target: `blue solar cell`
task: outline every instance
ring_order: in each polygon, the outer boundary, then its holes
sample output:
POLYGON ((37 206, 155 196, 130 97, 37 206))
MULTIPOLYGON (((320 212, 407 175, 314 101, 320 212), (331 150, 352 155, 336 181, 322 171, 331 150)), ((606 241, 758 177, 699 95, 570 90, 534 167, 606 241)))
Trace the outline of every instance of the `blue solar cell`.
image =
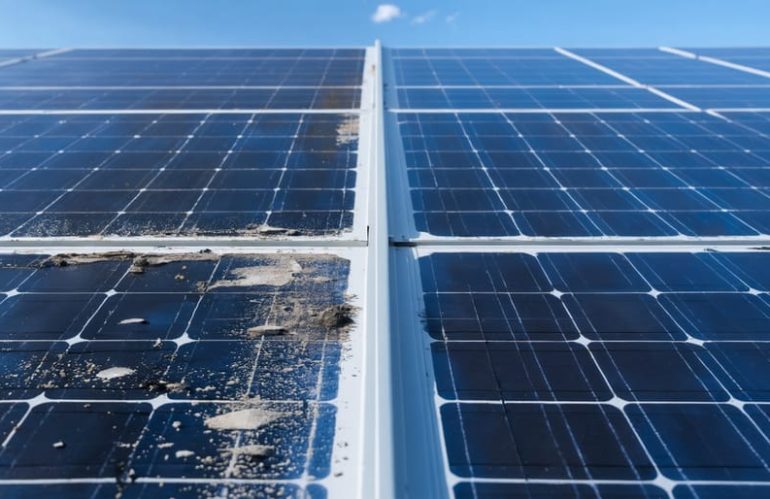
MULTIPOLYGON (((723 385, 733 392, 733 396, 741 400, 750 401, 766 401, 770 399, 770 384, 768 383, 770 371, 770 350, 766 343, 738 342, 710 342, 704 346, 717 361, 725 374, 720 376, 723 385)), ((714 371, 721 374, 721 371, 714 371)))
POLYGON ((586 349, 578 345, 566 343, 507 343, 453 342, 448 344, 434 343, 432 349, 439 395, 447 399, 484 400, 576 400, 609 400, 612 395, 586 349))
POLYGON ((687 480, 719 480, 734 481, 767 480, 770 473, 766 464, 770 456, 770 446, 762 435, 744 414, 734 406, 693 404, 671 405, 643 404, 629 406, 627 413, 661 473, 670 479, 687 480))
POLYGON ((652 479, 655 475, 655 471, 622 413, 617 409, 600 405, 476 404, 443 404, 441 411, 450 470, 461 477, 501 478, 598 479, 652 479))
POLYGON ((767 340, 769 332, 770 308, 765 298, 746 293, 707 293, 699 294, 672 293, 661 295, 660 300, 664 307, 690 335, 703 340, 767 340))
POLYGON ((644 292, 649 291, 650 287, 633 268, 623 255, 610 253, 547 253, 540 256, 539 260, 554 284, 555 288, 561 291, 574 293, 587 292, 644 292))
POLYGON ((601 498, 624 499, 635 497, 650 499, 662 499, 668 497, 667 493, 662 489, 648 485, 612 485, 564 484, 506 483, 461 482, 454 487, 454 494, 457 499, 500 499, 504 498, 517 499, 546 499, 556 497, 574 499, 597 499, 601 498))
POLYGON ((631 342, 613 343, 601 343, 597 342, 590 345, 591 350, 602 372, 607 378, 615 394, 625 400, 644 401, 726 401, 730 397, 714 376, 715 365, 705 349, 690 344, 674 343, 635 343, 631 342))
POLYGON ((634 253, 626 256, 638 271, 653 288, 659 291, 748 291, 747 287, 730 275, 725 273, 723 268, 707 254, 679 253, 634 253))

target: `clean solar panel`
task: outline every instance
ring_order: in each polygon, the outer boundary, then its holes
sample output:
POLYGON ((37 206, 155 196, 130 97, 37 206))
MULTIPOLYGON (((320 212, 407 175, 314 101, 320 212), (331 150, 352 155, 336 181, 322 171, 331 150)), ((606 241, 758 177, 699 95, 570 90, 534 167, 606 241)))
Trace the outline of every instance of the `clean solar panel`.
POLYGON ((13 236, 172 235, 255 235, 283 230, 296 235, 330 235, 351 227, 357 157, 358 117, 352 114, 269 114, 97 115, 7 115, 0 117, 0 233, 13 236))
POLYGON ((107 254, 49 257, 42 255, 1 255, 0 277, 2 330, 0 402, 0 476, 6 481, 0 488, 5 497, 39 493, 40 484, 7 483, 11 479, 83 480, 81 484, 55 484, 45 492, 62 497, 107 496, 143 497, 179 493, 184 497, 218 493, 326 497, 323 485, 309 485, 329 477, 335 433, 341 350, 346 340, 346 324, 325 322, 327 310, 345 307, 349 261, 328 255, 217 255, 205 253, 162 255, 107 254), (169 483, 160 491, 155 483, 133 484, 144 479, 166 481, 198 479, 199 483, 169 483), (222 479, 262 481, 258 485, 222 483, 222 479))
POLYGON ((770 141, 766 114, 713 116, 701 113, 598 113, 546 114, 400 113, 398 117, 417 231, 440 236, 537 236, 554 237, 577 236, 749 236, 770 233, 770 178, 766 173, 770 164, 770 141))
POLYGON ((770 256, 761 251, 742 253, 701 252, 573 253, 462 253, 447 251, 420 257, 426 331, 430 338, 445 455, 453 478, 455 497, 544 497, 556 494, 574 497, 667 497, 660 485, 672 488, 677 498, 759 493, 763 490, 742 482, 765 481, 770 477, 767 412, 756 402, 767 401, 770 317, 767 271, 754 276, 753 269, 770 268, 770 256), (602 480, 619 480, 615 490, 595 488, 602 480))

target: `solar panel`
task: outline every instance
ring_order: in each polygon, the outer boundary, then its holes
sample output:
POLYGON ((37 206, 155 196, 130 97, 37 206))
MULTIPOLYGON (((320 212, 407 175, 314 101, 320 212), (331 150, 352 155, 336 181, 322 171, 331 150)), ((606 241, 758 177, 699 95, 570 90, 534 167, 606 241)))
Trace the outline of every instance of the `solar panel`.
MULTIPOLYGON (((341 352, 347 340, 348 323, 330 321, 328 310, 346 308, 350 261, 332 255, 216 254, 144 255, 118 253, 77 256, 3 255, 0 276, 2 292, 2 407, 3 448, 0 452, 0 475, 4 479, 83 479, 82 490, 106 478, 121 490, 140 477, 160 480, 201 479, 191 490, 228 490, 217 482, 225 478, 258 479, 293 492, 329 476, 340 393, 341 352)), ((7 492, 23 494, 23 486, 7 492)))
POLYGON ((364 336, 357 316, 366 276, 364 199, 368 167, 359 169, 359 153, 366 158, 372 118, 361 106, 372 99, 371 78, 364 79, 365 50, 340 49, 106 50, 0 52, 0 238, 0 318, 0 496, 181 497, 324 497, 346 494, 359 486, 362 447, 355 441, 364 425, 361 402, 364 336), (268 238, 275 247, 253 251, 268 238), (26 57, 2 65, 4 56, 26 57))
POLYGON ((530 497, 753 497, 767 494, 770 418, 762 402, 767 398, 765 337, 770 324, 768 257, 762 249, 767 237, 770 194, 765 176, 770 158, 770 120, 763 97, 770 83, 755 62, 766 56, 761 49, 715 52, 728 62, 667 49, 392 50, 387 106, 392 143, 396 250, 395 369, 411 379, 429 379, 424 385, 396 381, 398 430, 396 436, 405 463, 396 468, 409 490, 428 495, 436 487, 455 498, 530 497))
POLYGON ((555 479, 566 491, 612 479, 627 496, 662 497, 671 488, 675 495, 691 493, 689 482, 719 480, 738 486, 743 481, 767 481, 768 433, 762 406, 753 404, 767 398, 765 336, 770 323, 767 276, 745 280, 753 268, 767 267, 770 257, 763 252, 734 253, 584 252, 574 253, 458 252, 450 249, 439 252, 418 251, 425 312, 425 327, 430 343, 445 455, 457 497, 496 497, 507 494, 557 493, 546 481, 555 479), (633 482, 649 481, 644 491, 633 482))
POLYGON ((733 119, 693 113, 489 114, 444 113, 440 114, 398 114, 417 230, 440 236, 714 236, 767 234, 770 229, 765 211, 770 205, 764 169, 770 166, 770 143, 760 123, 757 129, 733 119))
POLYGON ((271 226, 306 235, 334 233, 352 227, 357 158, 357 116, 330 114, 244 114, 170 115, 159 114, 117 115, 0 116, 2 183, 0 211, 3 215, 2 233, 13 236, 94 235, 255 235, 271 226))
POLYGON ((770 112, 766 49, 383 48, 359 49, 102 49, 0 51, 0 444, 0 495, 83 497, 468 497, 762 497, 770 488, 770 354, 765 337, 770 326, 770 112))

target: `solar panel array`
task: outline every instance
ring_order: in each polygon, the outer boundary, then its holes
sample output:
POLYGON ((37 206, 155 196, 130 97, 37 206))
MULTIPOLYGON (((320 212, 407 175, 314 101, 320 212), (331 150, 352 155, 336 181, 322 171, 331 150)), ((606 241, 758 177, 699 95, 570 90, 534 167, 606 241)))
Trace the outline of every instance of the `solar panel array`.
POLYGON ((362 424, 358 401, 362 335, 357 314, 366 264, 358 227, 367 224, 359 195, 367 169, 359 167, 359 139, 368 111, 362 111, 365 50, 225 50, 126 50, 0 51, 0 245, 0 453, 0 494, 4 497, 324 497, 357 488, 361 477, 349 467, 359 460, 359 443, 350 441, 362 424))
POLYGON ((766 49, 384 49, 0 50, 0 496, 113 497, 323 497, 383 495, 423 497, 762 497, 770 492, 770 371, 770 255, 770 52, 766 49))
POLYGON ((423 365, 430 383, 422 388, 401 384, 403 423, 419 426, 402 432, 404 441, 420 439, 422 448, 401 467, 400 474, 418 488, 420 473, 442 476, 436 483, 456 498, 543 497, 763 497, 770 491, 770 428, 767 409, 770 318, 770 257, 763 248, 770 230, 770 107, 765 49, 663 49, 403 49, 390 51, 389 132, 395 134, 391 176, 397 201, 393 233, 398 235, 400 312, 408 311, 419 326, 396 318, 398 339, 397 366, 418 376, 423 365), (436 423, 416 423, 420 413, 436 423))

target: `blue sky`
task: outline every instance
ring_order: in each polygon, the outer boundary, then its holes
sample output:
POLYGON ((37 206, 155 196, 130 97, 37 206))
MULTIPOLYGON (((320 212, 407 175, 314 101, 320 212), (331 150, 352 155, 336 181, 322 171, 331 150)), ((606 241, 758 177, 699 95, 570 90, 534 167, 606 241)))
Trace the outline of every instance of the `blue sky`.
POLYGON ((371 18, 382 1, 349 0, 0 0, 0 47, 58 47, 325 46, 368 45, 377 37, 390 46, 653 46, 660 45, 701 46, 770 45, 770 0, 385 0, 393 5, 379 12, 399 15, 377 23, 371 18))

